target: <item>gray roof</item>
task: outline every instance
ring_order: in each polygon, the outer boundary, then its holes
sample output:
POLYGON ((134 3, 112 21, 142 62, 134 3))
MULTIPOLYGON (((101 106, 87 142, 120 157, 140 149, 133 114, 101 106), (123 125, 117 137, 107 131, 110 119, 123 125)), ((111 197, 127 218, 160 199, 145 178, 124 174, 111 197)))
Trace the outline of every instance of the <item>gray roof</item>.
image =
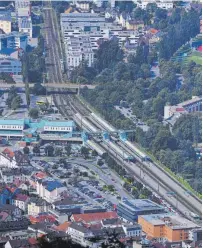
POLYGON ((80 225, 75 223, 70 223, 72 224, 68 227, 70 227, 74 229, 83 233, 88 233, 89 231, 90 230, 80 225))

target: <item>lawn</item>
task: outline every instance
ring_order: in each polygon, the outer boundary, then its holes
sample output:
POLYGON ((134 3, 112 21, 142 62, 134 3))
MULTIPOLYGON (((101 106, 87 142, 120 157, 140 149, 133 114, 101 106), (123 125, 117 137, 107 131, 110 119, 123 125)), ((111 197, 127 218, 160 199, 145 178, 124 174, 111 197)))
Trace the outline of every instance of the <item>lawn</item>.
POLYGON ((202 53, 198 52, 193 52, 186 60, 186 62, 194 61, 197 65, 198 64, 202 65, 202 53))

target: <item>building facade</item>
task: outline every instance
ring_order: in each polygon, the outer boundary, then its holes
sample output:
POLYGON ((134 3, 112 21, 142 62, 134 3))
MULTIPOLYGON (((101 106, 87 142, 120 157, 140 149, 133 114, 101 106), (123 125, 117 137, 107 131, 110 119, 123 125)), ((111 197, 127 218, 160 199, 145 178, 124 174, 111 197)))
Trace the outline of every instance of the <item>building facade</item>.
MULTIPOLYGON (((4 58, 6 57, 1 58, 0 56, 0 73, 4 72, 5 73, 9 73, 11 75, 21 75, 22 73, 22 64, 20 60, 16 59, 10 57, 10 58, 8 57, 4 58)), ((1 125, 1 128, 5 130, 7 129, 7 126, 9 126, 12 128, 14 127, 11 125, 3 126, 5 125, 1 125)), ((18 126, 16 126, 16 128, 21 128, 18 126)))

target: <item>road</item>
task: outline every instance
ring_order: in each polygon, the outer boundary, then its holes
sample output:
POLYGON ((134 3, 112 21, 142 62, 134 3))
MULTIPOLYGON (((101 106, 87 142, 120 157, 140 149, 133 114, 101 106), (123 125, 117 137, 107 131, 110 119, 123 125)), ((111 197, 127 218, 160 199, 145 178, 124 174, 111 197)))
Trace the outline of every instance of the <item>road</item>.
MULTIPOLYGON (((143 168, 146 172, 140 175, 140 163, 134 164, 124 162, 120 160, 120 161, 128 170, 152 189, 156 191, 165 198, 168 202, 174 206, 176 206, 178 210, 184 213, 193 211, 201 215, 201 202, 191 195, 187 195, 184 189, 181 187, 165 173, 155 165, 145 164, 143 168), (169 198, 166 193, 171 190, 171 185, 177 194, 175 198, 173 197, 169 198), (179 196, 184 199, 182 202, 179 198, 179 196), (151 169, 146 167, 147 165, 152 167, 151 169), (162 181, 162 183, 158 181, 162 181)), ((49 80, 56 83, 63 82, 63 78, 60 65, 61 53, 62 49, 61 49, 59 29, 55 14, 52 9, 44 9, 45 17, 45 24, 48 25, 44 30, 45 31, 46 45, 48 47, 47 52, 47 56, 48 72, 49 80)), ((56 102, 59 101, 58 95, 56 98, 56 102)), ((110 153, 115 155, 114 151, 110 151, 110 153)))

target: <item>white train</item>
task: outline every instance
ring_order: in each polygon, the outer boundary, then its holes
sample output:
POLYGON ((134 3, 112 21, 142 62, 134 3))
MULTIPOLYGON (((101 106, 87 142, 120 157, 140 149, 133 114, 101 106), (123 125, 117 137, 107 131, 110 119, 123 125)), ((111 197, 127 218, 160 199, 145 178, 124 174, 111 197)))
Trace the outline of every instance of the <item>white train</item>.
POLYGON ((84 118, 86 117, 81 116, 78 112, 76 115, 75 113, 75 117, 77 121, 77 122, 79 125, 79 126, 83 125, 82 126, 81 128, 85 127, 89 130, 88 131, 94 132, 98 132, 98 129, 96 128, 90 123, 84 118))
POLYGON ((127 153, 123 150, 118 147, 117 145, 110 141, 105 141, 105 144, 115 152, 122 158, 125 160, 130 160, 130 161, 134 160, 134 157, 127 153))
POLYGON ((102 155, 106 154, 106 151, 96 143, 95 142, 91 140, 87 140, 86 144, 93 150, 95 150, 98 154, 98 155, 102 156, 102 155))
POLYGON ((104 127, 106 131, 110 131, 113 132, 117 130, 114 128, 109 124, 101 118, 95 114, 93 113, 91 113, 91 115, 93 118, 94 119, 98 122, 104 127))
POLYGON ((128 141, 123 141, 127 147, 128 147, 134 152, 135 152, 136 155, 143 161, 150 160, 150 159, 147 155, 142 152, 134 145, 130 142, 128 141))

